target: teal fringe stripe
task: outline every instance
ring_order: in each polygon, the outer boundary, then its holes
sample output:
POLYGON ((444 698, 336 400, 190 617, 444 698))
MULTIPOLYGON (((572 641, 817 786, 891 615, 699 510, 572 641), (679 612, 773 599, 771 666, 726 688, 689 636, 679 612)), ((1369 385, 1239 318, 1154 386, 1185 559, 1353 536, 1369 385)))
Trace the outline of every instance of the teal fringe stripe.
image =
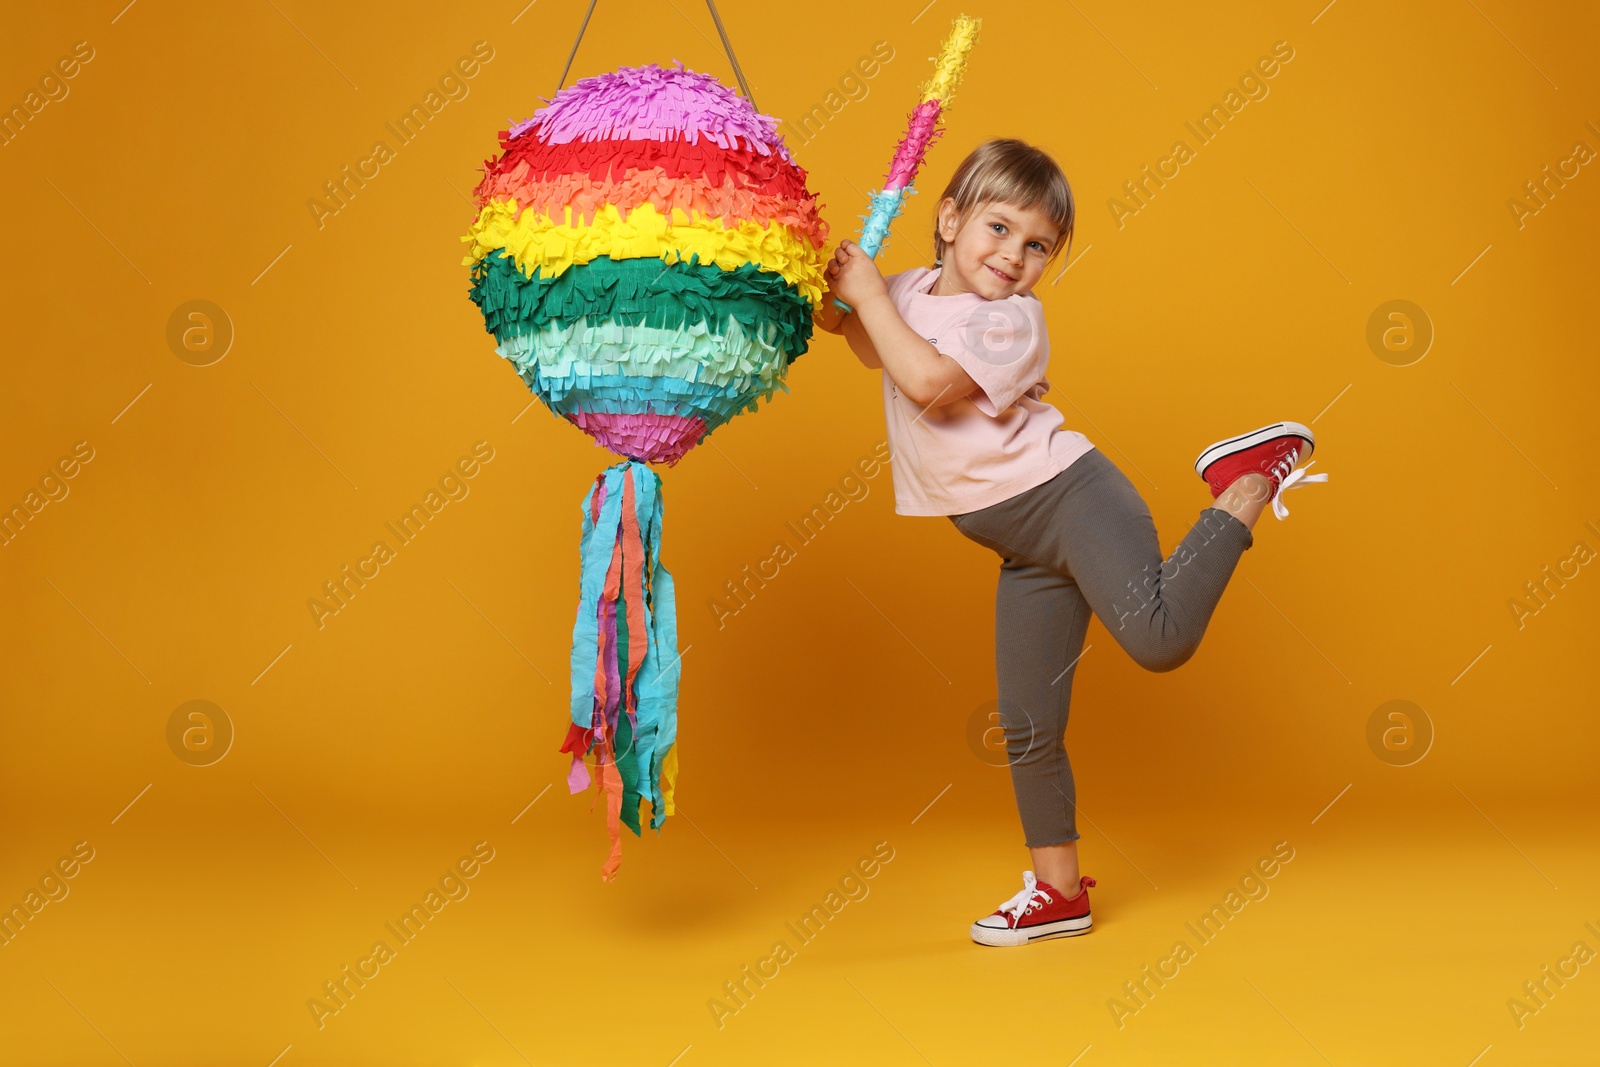
POLYGON ((524 275, 498 250, 474 264, 469 296, 482 312, 487 330, 500 341, 556 323, 566 327, 587 316, 591 322, 609 321, 671 329, 704 321, 719 330, 731 316, 757 337, 776 329, 773 343, 792 362, 807 350, 813 329, 811 305, 781 275, 747 263, 732 271, 699 262, 697 253, 689 261, 671 264, 655 258, 614 260, 603 256, 547 279, 537 267, 533 278, 524 275))

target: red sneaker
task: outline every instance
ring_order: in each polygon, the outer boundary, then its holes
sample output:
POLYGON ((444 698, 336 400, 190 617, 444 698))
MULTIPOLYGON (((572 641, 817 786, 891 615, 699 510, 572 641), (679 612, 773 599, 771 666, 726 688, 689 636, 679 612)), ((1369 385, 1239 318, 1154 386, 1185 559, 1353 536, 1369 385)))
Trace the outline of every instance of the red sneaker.
POLYGON ((1002 904, 995 912, 975 922, 970 929, 971 939, 980 944, 1003 947, 1018 946, 1041 940, 1088 933, 1092 926, 1087 887, 1097 884, 1093 877, 1081 876, 1076 895, 1069 897, 1048 883, 1036 880, 1032 871, 1024 871, 1024 889, 1002 904))
POLYGON ((1195 469, 1208 484, 1214 499, 1244 474, 1261 473, 1271 481, 1273 488, 1271 502, 1274 515, 1280 520, 1288 516, 1288 510, 1279 499, 1283 491, 1313 482, 1327 482, 1327 473, 1312 475, 1305 473, 1313 463, 1297 471, 1296 464, 1311 455, 1315 444, 1312 432, 1307 426, 1294 422, 1279 422, 1241 436, 1217 442, 1204 450, 1195 462, 1195 469))

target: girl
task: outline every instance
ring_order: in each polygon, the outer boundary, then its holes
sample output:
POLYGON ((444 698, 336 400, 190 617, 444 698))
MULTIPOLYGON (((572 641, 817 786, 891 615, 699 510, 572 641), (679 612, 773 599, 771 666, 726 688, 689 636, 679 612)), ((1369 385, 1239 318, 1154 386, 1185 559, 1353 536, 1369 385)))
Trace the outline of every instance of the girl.
POLYGON ((1191 658, 1240 556, 1253 542, 1252 528, 1269 501, 1279 519, 1288 514, 1278 496, 1289 487, 1327 478, 1295 467, 1313 453, 1313 432, 1299 423, 1281 422, 1217 442, 1201 452, 1194 466, 1215 499, 1164 561, 1150 512, 1127 477, 1041 397, 1047 392, 1048 341, 1042 305, 1031 290, 1074 233, 1074 200, 1067 180, 1051 156, 1016 139, 993 139, 978 146, 957 168, 937 208, 934 269, 916 268, 884 278, 858 245, 843 240, 825 271, 833 293, 853 308, 843 317, 828 298, 815 323, 843 336, 866 368, 881 369, 897 514, 949 517, 959 532, 1000 555, 995 640, 1000 713, 1014 791, 1034 870, 1023 872, 1023 889, 970 927, 970 936, 983 945, 1010 946, 1085 933, 1092 927, 1087 890, 1096 880, 1079 874, 1074 781, 1063 741, 1073 677, 1091 610, 1135 661, 1150 670, 1169 671, 1191 658))

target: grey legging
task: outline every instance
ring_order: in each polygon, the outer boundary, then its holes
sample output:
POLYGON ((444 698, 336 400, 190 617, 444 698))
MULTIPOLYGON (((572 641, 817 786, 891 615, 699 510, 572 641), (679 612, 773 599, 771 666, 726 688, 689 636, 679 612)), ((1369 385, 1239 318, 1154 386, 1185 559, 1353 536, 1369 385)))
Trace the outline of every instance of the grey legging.
POLYGON ((1206 508, 1170 557, 1163 561, 1151 513, 1127 477, 1098 450, 1091 450, 1049 481, 989 507, 949 517, 962 534, 1002 556, 996 599, 995 647, 1000 717, 1014 789, 1028 847, 1043 847, 1077 840, 1075 785, 1064 742, 1072 682, 1092 611, 1138 664, 1155 672, 1174 669, 1191 658, 1240 556, 1254 541, 1246 525, 1220 509, 1206 508))

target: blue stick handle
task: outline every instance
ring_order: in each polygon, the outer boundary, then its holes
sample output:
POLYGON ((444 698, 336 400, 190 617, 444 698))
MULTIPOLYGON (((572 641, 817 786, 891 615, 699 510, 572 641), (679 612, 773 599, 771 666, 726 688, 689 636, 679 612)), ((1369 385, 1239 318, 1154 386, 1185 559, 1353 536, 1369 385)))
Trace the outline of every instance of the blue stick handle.
MULTIPOLYGON (((890 223, 902 212, 903 196, 908 193, 915 193, 914 187, 907 186, 900 189, 875 192, 871 198, 869 214, 861 217, 865 220, 858 245, 869 257, 874 259, 889 236, 890 223)), ((832 304, 846 314, 853 312, 851 306, 835 297, 832 304)))

